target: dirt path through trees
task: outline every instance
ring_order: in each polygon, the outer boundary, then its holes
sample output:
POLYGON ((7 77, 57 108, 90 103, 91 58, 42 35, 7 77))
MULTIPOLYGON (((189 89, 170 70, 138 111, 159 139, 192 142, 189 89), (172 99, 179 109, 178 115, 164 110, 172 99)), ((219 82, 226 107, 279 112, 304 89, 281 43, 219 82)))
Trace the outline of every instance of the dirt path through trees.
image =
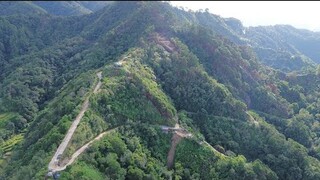
POLYGON ((65 169, 66 169, 66 167, 72 164, 80 154, 82 154, 93 142, 98 140, 102 138, 104 136, 110 133, 115 131, 117 129, 115 128, 104 132, 100 134, 96 137, 84 145, 80 148, 72 155, 71 159, 67 160, 67 162, 63 164, 66 164, 61 166, 60 166, 55 169, 55 171, 61 171, 65 169))
MULTIPOLYGON (((184 138, 189 138, 193 137, 193 135, 183 128, 180 128, 179 124, 176 124, 175 127, 171 127, 163 126, 161 127, 172 131, 173 131, 173 135, 171 139, 171 146, 167 156, 167 168, 170 169, 173 167, 174 163, 175 152, 176 148, 180 141, 184 138)), ((202 145, 204 144, 206 145, 216 153, 221 155, 224 157, 226 157, 227 156, 222 153, 221 153, 218 151, 208 143, 205 141, 203 141, 198 144, 202 145)))
POLYGON ((182 139, 182 137, 175 133, 174 133, 172 137, 171 146, 171 147, 168 153, 167 160, 167 168, 170 169, 171 169, 174 163, 174 159, 176 147, 178 144, 182 139))
MULTIPOLYGON (((48 166, 49 171, 54 171, 52 172, 58 171, 62 168, 59 166, 58 165, 59 158, 61 157, 67 146, 80 121, 84 115, 85 111, 88 109, 89 103, 89 97, 87 97, 84 102, 82 106, 81 110, 73 122, 68 131, 66 135, 56 151, 50 162, 48 166)), ((95 87, 93 92, 96 93, 100 87, 101 85, 102 72, 98 72, 97 75, 99 79, 99 81, 95 87)))

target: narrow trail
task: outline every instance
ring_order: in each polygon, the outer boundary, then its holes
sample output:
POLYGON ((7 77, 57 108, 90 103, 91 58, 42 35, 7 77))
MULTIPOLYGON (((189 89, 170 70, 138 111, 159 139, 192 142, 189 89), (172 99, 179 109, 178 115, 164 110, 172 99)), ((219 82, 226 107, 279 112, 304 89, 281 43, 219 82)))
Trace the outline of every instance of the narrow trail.
MULTIPOLYGON (((60 171, 61 167, 57 165, 60 157, 57 156, 61 156, 65 150, 75 131, 80 121, 84 115, 85 111, 87 111, 89 104, 89 97, 87 97, 84 102, 82 106, 81 110, 73 122, 63 140, 56 151, 50 162, 48 166, 49 171, 55 172, 56 171, 60 171)), ((98 72, 97 75, 99 79, 99 81, 95 87, 93 93, 97 93, 101 85, 102 72, 98 72)))

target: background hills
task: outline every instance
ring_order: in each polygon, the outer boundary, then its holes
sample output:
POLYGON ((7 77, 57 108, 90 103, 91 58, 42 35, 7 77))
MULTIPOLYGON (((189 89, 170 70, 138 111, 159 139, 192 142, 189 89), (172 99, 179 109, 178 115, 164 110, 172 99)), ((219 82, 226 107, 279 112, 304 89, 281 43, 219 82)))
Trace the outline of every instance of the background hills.
POLYGON ((79 15, 83 15, 92 13, 98 10, 103 8, 103 7, 112 2, 94 1, 50 1, 52 2, 44 1, 23 1, 17 2, 7 1, 3 1, 1 4, 1 8, 4 10, 0 11, 1 15, 11 15, 19 13, 24 14, 42 13, 46 13, 54 15, 62 16, 79 15))
POLYGON ((1 179, 43 179, 48 173, 48 164, 81 108, 83 102, 88 98, 89 105, 66 150, 62 155, 61 163, 67 162, 75 151, 102 133, 113 129, 117 130, 97 141, 79 156, 75 162, 59 173, 61 179, 254 179, 320 179, 320 151, 319 138, 320 118, 319 85, 319 33, 298 29, 284 25, 264 27, 243 27, 239 19, 225 18, 206 12, 189 12, 176 8, 165 2, 73 2, 0 2, 0 21, 0 169, 1 179), (173 133, 164 133, 160 127, 176 124, 193 135, 189 138, 173 133), (98 81, 96 72, 102 72, 102 84, 98 93, 91 93, 98 81), (168 161, 171 147, 176 147, 172 166, 168 161))

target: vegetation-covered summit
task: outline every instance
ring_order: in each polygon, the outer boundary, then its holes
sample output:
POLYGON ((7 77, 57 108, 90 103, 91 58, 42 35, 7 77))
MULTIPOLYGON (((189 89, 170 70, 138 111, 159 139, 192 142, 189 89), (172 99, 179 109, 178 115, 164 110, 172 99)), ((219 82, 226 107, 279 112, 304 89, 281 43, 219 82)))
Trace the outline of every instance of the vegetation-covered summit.
MULTIPOLYGON (((319 129, 320 121, 319 100, 319 69, 316 65, 316 53, 299 43, 307 36, 316 41, 317 33, 290 28, 285 26, 244 28, 238 20, 231 18, 225 19, 207 12, 189 12, 173 7, 168 2, 113 2, 101 9, 87 2, 72 2, 84 5, 93 12, 78 16, 55 16, 48 14, 50 7, 64 11, 63 7, 42 5, 40 9, 33 6, 43 2, 34 2, 30 13, 7 13, 8 9, 0 11, 0 102, 0 179, 41 179, 59 174, 61 179, 243 179, 320 179, 320 158, 319 129), (85 98, 89 98, 89 105, 64 153, 60 157, 59 163, 66 163, 77 150, 103 133, 112 131, 90 145, 66 169, 55 174, 48 173, 48 164, 81 108, 85 98), (96 94, 93 89, 98 81, 96 73, 102 71, 102 85, 96 94), (182 130, 166 133, 166 127, 172 127, 179 124, 182 130), (174 155, 174 162, 169 167, 168 156, 174 155), (187 131, 191 136, 178 135, 187 131), (284 43, 280 43, 282 38, 290 38, 284 43), (288 61, 289 56, 296 60, 288 61), (276 47, 282 48, 281 53, 276 47), (306 36, 300 36, 303 31, 306 36)), ((12 2, 9 6, 18 12, 22 12, 31 6, 30 2, 12 2)), ((68 2, 54 2, 62 5, 68 2)))

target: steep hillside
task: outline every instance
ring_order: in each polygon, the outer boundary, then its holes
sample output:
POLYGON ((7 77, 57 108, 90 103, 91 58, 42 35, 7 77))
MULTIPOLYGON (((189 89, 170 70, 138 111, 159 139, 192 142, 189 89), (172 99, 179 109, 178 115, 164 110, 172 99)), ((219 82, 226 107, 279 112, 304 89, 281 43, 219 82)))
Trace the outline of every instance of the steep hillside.
POLYGON ((69 2, 62 1, 60 2, 56 2, 38 1, 34 1, 33 3, 38 6, 46 10, 48 13, 56 15, 65 15, 63 16, 70 15, 79 15, 88 14, 92 12, 92 11, 82 6, 78 3, 73 1, 69 2))
POLYGON ((101 9, 108 4, 112 3, 110 2, 92 1, 56 1, 24 1, 18 2, 2 1, 4 2, 0 2, 1 12, 0 10, 0 15, 6 15, 23 14, 46 13, 48 13, 52 15, 63 16, 77 16, 91 13, 101 9))
POLYGON ((297 29, 291 26, 277 25, 278 26, 264 27, 251 27, 246 30, 245 37, 251 40, 252 46, 256 45, 256 51, 259 57, 269 63, 273 67, 279 67, 283 70, 287 72, 291 70, 298 70, 306 64, 311 65, 315 63, 320 63, 317 52, 318 52, 320 47, 320 34, 315 32, 304 30, 297 29))
MULTIPOLYGON (((98 11, 83 16, 59 17, 43 14, 1 16, 0 31, 1 36, 0 67, 0 179, 50 179, 59 177, 63 179, 227 179, 281 179, 285 180, 308 179, 320 179, 319 96, 317 83, 320 77, 313 63, 304 60, 299 66, 310 67, 314 72, 302 75, 291 72, 287 74, 266 66, 268 55, 254 54, 258 47, 267 49, 274 47, 263 43, 250 47, 250 36, 243 32, 241 23, 234 18, 224 19, 206 12, 186 12, 173 7, 165 2, 116 2, 102 8, 81 2, 77 2, 98 11), (57 150, 66 136, 68 140, 63 151, 57 150), (72 125, 75 120, 79 126, 72 125)), ((297 47, 291 49, 288 44, 285 51, 292 55, 303 50, 297 47)), ((280 69, 287 66, 285 61, 275 57, 279 64, 274 66, 280 69)), ((295 70, 297 63, 293 63, 286 71, 295 70)), ((56 1, 59 5, 49 7, 64 10, 56 1)))
POLYGON ((237 44, 251 46, 259 58, 264 64, 288 73, 293 70, 300 71, 308 71, 308 69, 313 69, 314 64, 319 62, 317 53, 319 50, 319 33, 301 29, 297 29, 291 26, 286 25, 251 27, 244 27, 240 21, 234 18, 225 18, 206 12, 194 12, 186 17, 191 21, 212 30, 216 33, 225 37, 237 44))
POLYGON ((97 11, 104 8, 107 5, 113 2, 111 1, 78 1, 77 3, 81 4, 81 5, 89 10, 91 10, 93 12, 97 11))
POLYGON ((42 13, 46 13, 46 10, 30 2, 17 2, 7 1, 4 1, 0 2, 0 9, 1 7, 0 15, 6 15, 23 14, 27 14, 42 13))
POLYGON ((271 44, 272 41, 268 41, 264 42, 266 44, 260 44, 263 46, 269 48, 271 47, 279 49, 285 49, 294 54, 294 50, 298 51, 304 54, 310 58, 315 62, 319 63, 319 47, 320 33, 302 29, 297 29, 291 26, 287 25, 277 25, 270 27, 252 27, 248 29, 248 37, 252 36, 251 40, 252 39, 256 39, 255 42, 260 40, 258 34, 265 34, 265 36, 274 37, 278 37, 274 39, 274 44, 271 44))

